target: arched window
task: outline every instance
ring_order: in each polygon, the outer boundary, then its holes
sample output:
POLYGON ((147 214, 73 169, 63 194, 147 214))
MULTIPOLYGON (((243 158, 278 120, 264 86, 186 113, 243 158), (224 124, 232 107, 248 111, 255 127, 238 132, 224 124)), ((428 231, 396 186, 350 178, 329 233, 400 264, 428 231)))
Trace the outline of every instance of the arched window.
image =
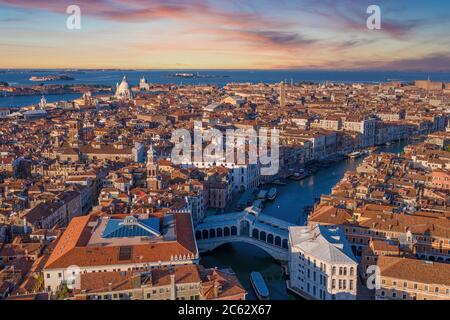
POLYGON ((354 274, 354 269, 352 266, 350 269, 350 276, 353 276, 354 274))
POLYGON ((258 229, 253 229, 252 233, 252 237, 256 239, 259 239, 259 233, 258 229))
POLYGON ((203 239, 208 239, 209 238, 208 231, 209 230, 203 230, 202 235, 203 235, 203 239))
POLYGON ((217 237, 222 237, 223 236, 223 232, 221 228, 217 228, 216 233, 217 233, 217 237))
POLYGON ((267 242, 271 244, 275 243, 274 242, 274 236, 272 234, 268 234, 267 238, 267 242))
POLYGON ((201 240, 202 238, 201 232, 200 231, 196 231, 196 238, 197 240, 201 240))
POLYGON ((288 249, 288 243, 287 239, 283 239, 282 246, 284 249, 288 249))
POLYGON ((232 236, 236 236, 237 234, 237 227, 233 226, 231 228, 231 234, 232 236))
POLYGON ((225 227, 224 230, 224 236, 230 236, 230 231, 229 227, 225 227))
POLYGON ((209 233, 210 237, 211 238, 215 238, 216 236, 216 234, 215 229, 210 229, 209 233))

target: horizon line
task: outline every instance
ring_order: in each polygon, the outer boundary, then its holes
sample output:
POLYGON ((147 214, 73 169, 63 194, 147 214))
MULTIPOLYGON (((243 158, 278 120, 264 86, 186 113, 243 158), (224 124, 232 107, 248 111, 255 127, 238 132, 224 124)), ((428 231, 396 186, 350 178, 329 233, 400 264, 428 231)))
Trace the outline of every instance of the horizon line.
POLYGON ((343 72, 395 72, 404 73, 409 72, 432 73, 450 73, 450 69, 446 70, 433 70, 411 69, 350 69, 306 68, 137 68, 115 67, 99 68, 91 67, 87 68, 83 67, 0 67, 0 71, 19 70, 73 70, 77 71, 81 70, 96 71, 177 71, 181 70, 186 71, 300 71, 343 72))

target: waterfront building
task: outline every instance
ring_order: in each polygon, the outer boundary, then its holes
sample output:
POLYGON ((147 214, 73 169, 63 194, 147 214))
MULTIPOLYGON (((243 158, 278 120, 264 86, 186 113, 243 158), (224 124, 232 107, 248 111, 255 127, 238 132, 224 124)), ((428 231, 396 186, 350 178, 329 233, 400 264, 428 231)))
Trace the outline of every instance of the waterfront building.
POLYGON ((391 256, 379 256, 377 263, 379 270, 379 281, 380 287, 376 289, 376 300, 450 300, 450 268, 449 264, 406 258, 391 256))
POLYGON ((1 107, 0 108, 0 119, 3 119, 10 115, 10 110, 9 108, 1 107))
POLYGON ((308 299, 327 300, 355 300, 357 293, 357 272, 358 264, 347 241, 343 232, 338 228, 322 226, 317 226, 295 227, 289 227, 289 278, 288 283, 291 290, 308 299))
POLYGON ((148 83, 146 78, 144 77, 143 76, 140 80, 139 89, 142 91, 149 91, 150 87, 150 85, 148 83))
POLYGON ((117 82, 116 88, 116 92, 115 97, 120 100, 129 100, 133 99, 133 93, 130 88, 126 77, 125 75, 120 85, 117 82))
POLYGON ((185 161, 182 166, 186 168, 191 167, 195 167, 201 169, 208 169, 218 167, 223 167, 229 169, 231 173, 231 182, 233 191, 237 192, 241 191, 250 190, 256 189, 260 183, 261 176, 260 173, 260 164, 237 164, 220 160, 215 162, 204 161, 200 162, 190 161, 185 161))
POLYGON ((375 118, 371 117, 348 116, 343 120, 343 130, 357 132, 361 135, 357 145, 357 147, 362 148, 373 146, 375 143, 375 136, 376 124, 377 120, 375 118))

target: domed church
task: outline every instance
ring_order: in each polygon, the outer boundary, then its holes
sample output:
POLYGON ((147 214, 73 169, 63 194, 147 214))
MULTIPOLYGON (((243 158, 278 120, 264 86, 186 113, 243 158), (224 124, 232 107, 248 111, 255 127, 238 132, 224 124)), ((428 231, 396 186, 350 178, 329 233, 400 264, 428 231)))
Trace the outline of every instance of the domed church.
POLYGON ((117 99, 124 100, 128 100, 133 98, 133 94, 129 86, 126 75, 124 77, 120 85, 117 82, 116 88, 116 92, 115 96, 117 99))

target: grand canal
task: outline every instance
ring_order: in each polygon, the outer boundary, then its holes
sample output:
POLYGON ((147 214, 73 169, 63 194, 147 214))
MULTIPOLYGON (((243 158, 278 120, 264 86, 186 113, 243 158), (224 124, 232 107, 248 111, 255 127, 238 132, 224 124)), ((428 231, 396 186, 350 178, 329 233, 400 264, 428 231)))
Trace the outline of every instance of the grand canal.
MULTIPOLYGON (((262 250, 256 247, 242 243, 235 243, 221 246, 211 253, 202 256, 201 263, 207 267, 232 267, 243 285, 248 291, 247 300, 257 299, 251 287, 249 278, 252 271, 258 271, 262 273, 268 285, 272 299, 276 300, 297 299, 296 297, 288 293, 282 275, 280 265, 262 250)), ((323 194, 329 194, 332 188, 343 176, 346 171, 354 169, 364 160, 362 158, 357 160, 348 160, 335 164, 329 168, 323 169, 307 179, 300 182, 292 182, 287 185, 282 187, 278 187, 279 191, 277 199, 266 206, 263 213, 297 224, 304 224, 307 218, 303 214, 303 207, 314 204, 314 199, 319 197, 323 194)), ((407 142, 399 142, 388 146, 380 148, 378 152, 398 153, 402 152, 407 142)))

